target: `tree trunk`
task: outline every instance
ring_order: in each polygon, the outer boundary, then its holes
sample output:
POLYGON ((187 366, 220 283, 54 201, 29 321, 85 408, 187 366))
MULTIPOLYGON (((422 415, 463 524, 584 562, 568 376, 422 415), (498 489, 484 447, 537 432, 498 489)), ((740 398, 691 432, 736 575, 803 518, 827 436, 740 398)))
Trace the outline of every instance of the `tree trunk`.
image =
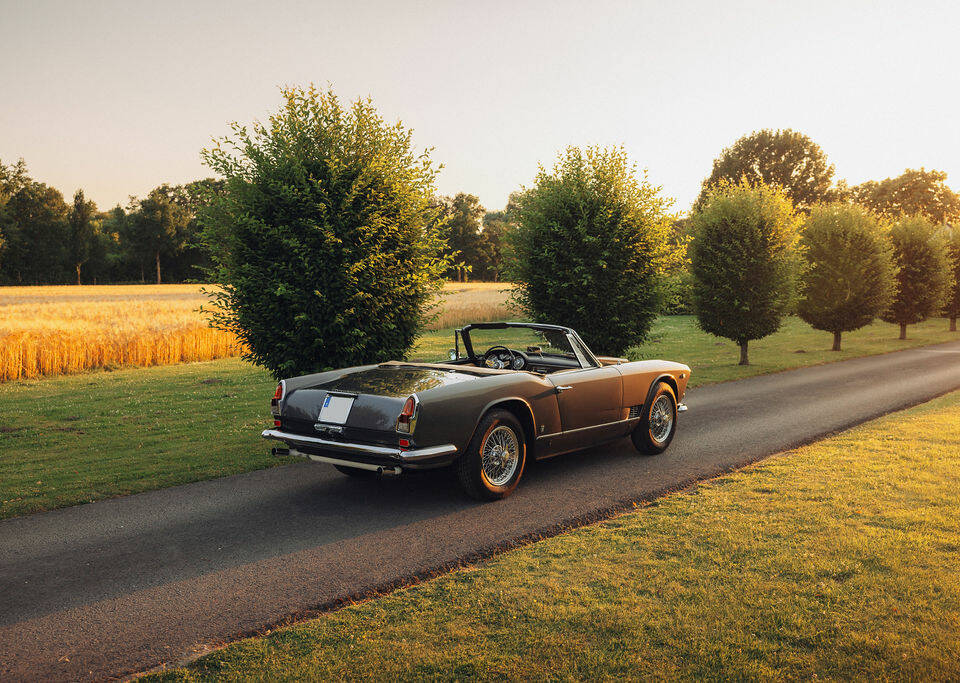
POLYGON ((833 344, 832 351, 841 351, 841 339, 842 331, 833 331, 833 344))
POLYGON ((81 285, 81 264, 76 264, 77 286, 81 285))
POLYGON ((161 284, 160 254, 158 250, 156 253, 156 284, 161 284))
POLYGON ((957 330, 957 319, 956 317, 952 317, 951 316, 950 321, 949 331, 954 332, 958 331, 957 330))
POLYGON ((906 332, 907 330, 907 325, 904 323, 900 323, 900 334, 899 339, 902 340, 906 340, 907 338, 906 332))
POLYGON ((739 343, 740 351, 740 358, 739 365, 749 365, 748 352, 748 341, 744 341, 739 343))

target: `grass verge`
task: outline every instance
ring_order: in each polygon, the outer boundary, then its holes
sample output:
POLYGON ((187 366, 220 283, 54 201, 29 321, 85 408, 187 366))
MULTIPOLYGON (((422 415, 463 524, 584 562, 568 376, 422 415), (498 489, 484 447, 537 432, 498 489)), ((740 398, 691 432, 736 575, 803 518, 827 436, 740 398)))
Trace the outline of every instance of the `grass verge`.
POLYGON ((8 517, 267 467, 277 463, 258 435, 270 419, 268 399, 275 384, 268 373, 235 358, 209 362, 92 373, 0 384, 0 518, 8 517))
POLYGON ((960 578, 956 572, 960 549, 960 393, 955 393, 667 497, 650 506, 500 555, 490 561, 260 637, 234 643, 183 668, 150 676, 150 680, 187 681, 212 679, 311 680, 370 678, 388 680, 488 678, 566 679, 673 678, 956 679, 960 674, 960 578))
POLYGON ((750 343, 750 366, 739 366, 739 349, 733 342, 710 335, 699 329, 693 316, 671 316, 658 319, 646 344, 629 350, 627 354, 631 360, 656 358, 681 361, 692 367, 691 387, 853 358, 878 354, 949 341, 960 341, 960 333, 948 331, 948 322, 943 319, 931 319, 908 328, 908 340, 898 340, 899 326, 879 321, 853 332, 844 334, 841 352, 831 352, 832 335, 812 328, 797 317, 787 318, 778 333, 750 343))
MULTIPOLYGON (((93 373, 0 383, 0 519, 13 516, 267 467, 281 462, 267 455, 268 448, 259 437, 260 429, 269 424, 268 399, 275 386, 268 373, 233 358, 209 362, 93 373)), ((660 318, 648 343, 630 350, 630 358, 658 358, 679 360, 693 366, 692 386, 847 358, 960 339, 960 334, 947 332, 945 320, 933 320, 910 328, 910 340, 898 341, 896 326, 880 322, 846 336, 843 353, 829 352, 830 335, 813 330, 796 319, 788 320, 780 332, 752 345, 753 366, 738 367, 736 346, 699 331, 692 317, 660 318)), ((427 359, 442 358, 452 343, 452 329, 425 334, 414 356, 427 359)))

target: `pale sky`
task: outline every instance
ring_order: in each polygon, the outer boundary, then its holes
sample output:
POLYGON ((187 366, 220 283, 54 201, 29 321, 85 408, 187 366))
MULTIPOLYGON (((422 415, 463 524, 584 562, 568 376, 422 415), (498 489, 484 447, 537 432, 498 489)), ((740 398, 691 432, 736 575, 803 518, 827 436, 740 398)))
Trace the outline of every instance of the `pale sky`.
POLYGON ((853 183, 896 175, 909 166, 948 171, 950 185, 960 189, 960 2, 799 2, 495 2, 281 2, 0 1, 0 160, 7 164, 23 156, 33 176, 70 195, 80 187, 104 209, 164 182, 181 183, 209 175, 198 153, 232 121, 263 119, 281 104, 278 85, 330 84, 343 99, 369 95, 388 121, 400 120, 414 129, 417 147, 434 147, 433 159, 445 165, 438 182, 441 193, 476 193, 488 209, 502 208, 510 191, 531 183, 540 162, 549 165, 566 145, 624 145, 633 160, 686 211, 720 150, 753 129, 790 127, 806 133, 825 149, 839 176, 853 183))

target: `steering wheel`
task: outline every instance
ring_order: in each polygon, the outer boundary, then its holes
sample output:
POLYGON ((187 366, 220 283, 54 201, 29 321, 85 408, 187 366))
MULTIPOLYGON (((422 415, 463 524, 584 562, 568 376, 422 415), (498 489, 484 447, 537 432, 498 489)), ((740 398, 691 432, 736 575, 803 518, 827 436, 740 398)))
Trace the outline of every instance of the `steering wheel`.
POLYGON ((506 351, 510 356, 509 369, 519 370, 524 368, 527 364, 527 360, 524 354, 502 345, 494 345, 487 350, 483 358, 483 366, 488 367, 487 361, 493 356, 495 351, 500 350, 506 351), (520 367, 514 367, 518 358, 521 362, 520 367))

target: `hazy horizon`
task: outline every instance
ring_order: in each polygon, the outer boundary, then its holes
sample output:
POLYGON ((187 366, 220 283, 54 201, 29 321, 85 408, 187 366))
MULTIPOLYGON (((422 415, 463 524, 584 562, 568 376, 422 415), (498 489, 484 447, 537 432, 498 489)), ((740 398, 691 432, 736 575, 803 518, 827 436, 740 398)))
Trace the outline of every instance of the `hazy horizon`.
POLYGON ((810 2, 801 7, 758 2, 696 3, 555 2, 285 3, 238 2, 141 4, 117 2, 1 2, 4 18, 0 31, 9 58, 0 65, 0 160, 7 164, 24 157, 32 176, 70 195, 79 187, 104 210, 165 182, 177 184, 212 175, 200 162, 199 152, 232 121, 262 120, 281 105, 279 85, 328 84, 345 100, 369 95, 385 118, 412 126, 417 147, 434 147, 433 158, 444 166, 437 186, 442 193, 471 192, 491 211, 504 207, 509 192, 531 183, 540 163, 549 166, 566 145, 623 145, 638 166, 686 211, 720 150, 758 128, 793 128, 811 136, 825 151, 840 177, 852 183, 898 175, 907 167, 946 170, 950 186, 960 187, 960 138, 954 116, 958 103, 954 87, 960 51, 953 34, 960 8, 950 3, 810 2))

